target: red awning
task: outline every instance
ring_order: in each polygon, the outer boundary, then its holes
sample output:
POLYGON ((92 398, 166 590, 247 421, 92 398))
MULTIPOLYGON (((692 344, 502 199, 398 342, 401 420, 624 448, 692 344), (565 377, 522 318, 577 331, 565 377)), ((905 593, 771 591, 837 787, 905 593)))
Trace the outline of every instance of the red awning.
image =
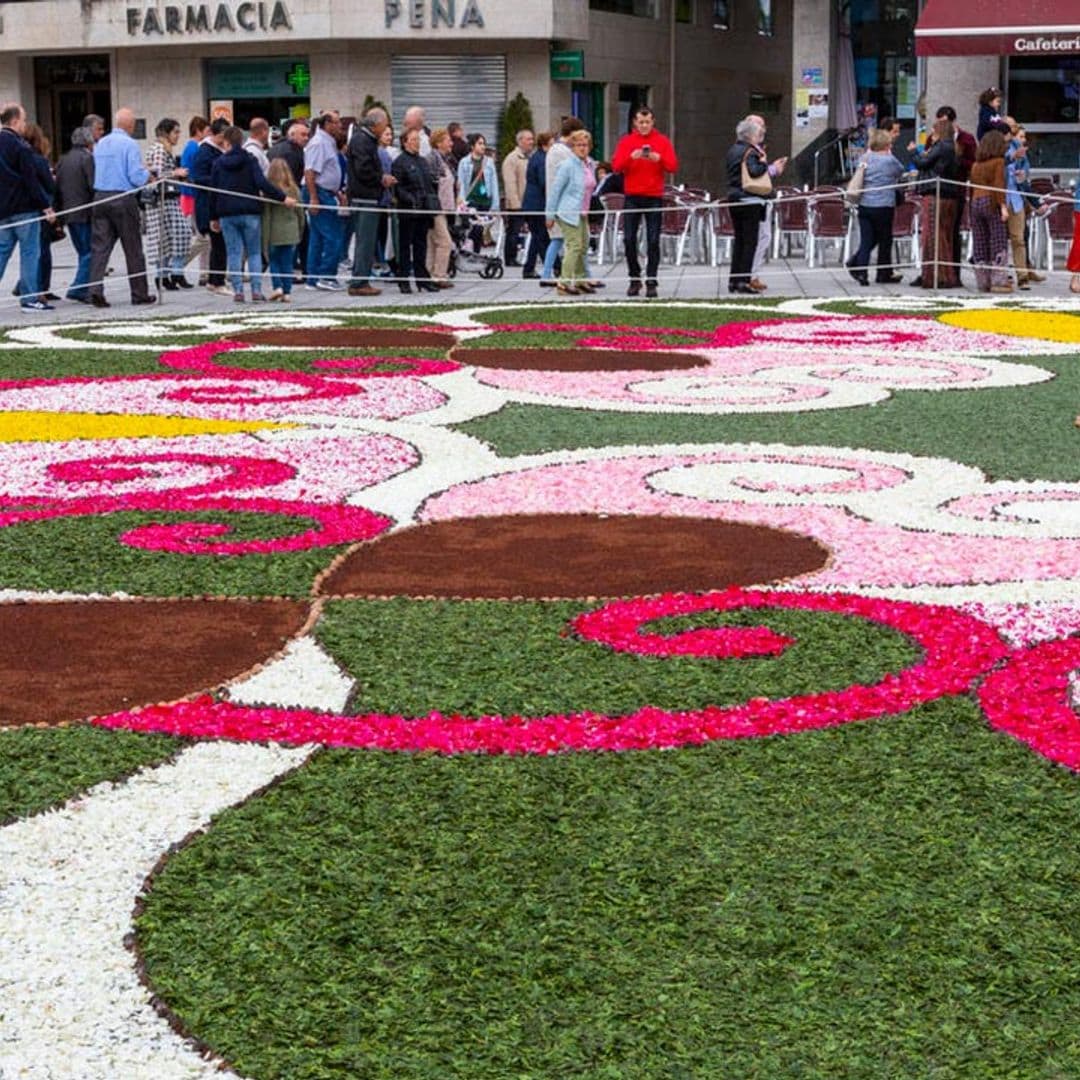
POLYGON ((927 0, 915 30, 916 54, 922 56, 951 55, 1026 55, 1050 57, 1065 54, 1080 54, 1080 0, 1008 0, 1004 3, 976 3, 971 0, 927 0))

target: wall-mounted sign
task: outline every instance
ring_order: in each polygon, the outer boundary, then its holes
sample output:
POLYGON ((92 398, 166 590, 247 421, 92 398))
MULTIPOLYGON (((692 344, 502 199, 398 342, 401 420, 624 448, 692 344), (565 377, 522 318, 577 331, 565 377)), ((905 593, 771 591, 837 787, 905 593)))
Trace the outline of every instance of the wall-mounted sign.
POLYGON ((211 122, 217 119, 223 119, 231 125, 234 123, 234 104, 233 100, 209 100, 209 117, 211 122))
POLYGON ((240 58, 229 60, 210 60, 206 62, 207 92, 209 98, 242 100, 264 98, 275 99, 308 98, 310 93, 311 73, 307 57, 290 56, 268 58, 240 58))
POLYGON ((141 34, 145 36, 245 31, 249 32, 287 30, 292 28, 291 17, 283 0, 246 1, 235 5, 220 3, 215 6, 210 4, 168 5, 164 7, 126 8, 128 34, 132 36, 141 34))
POLYGON ((567 50, 565 51, 553 51, 550 56, 550 79, 555 80, 572 80, 584 78, 584 52, 580 50, 567 50))
POLYGON ((391 30, 400 20, 405 19, 409 28, 415 30, 449 28, 465 29, 472 26, 482 29, 485 25, 478 0, 413 0, 384 0, 385 27, 391 30))

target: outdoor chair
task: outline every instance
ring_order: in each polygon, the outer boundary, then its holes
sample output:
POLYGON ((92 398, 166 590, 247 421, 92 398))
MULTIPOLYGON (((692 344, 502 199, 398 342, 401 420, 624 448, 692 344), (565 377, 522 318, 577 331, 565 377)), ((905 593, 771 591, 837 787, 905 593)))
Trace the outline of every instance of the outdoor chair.
POLYGON ((921 200, 917 196, 907 197, 903 203, 895 208, 892 231, 893 241, 891 257, 895 272, 899 272, 900 263, 910 264, 918 273, 921 269, 920 248, 921 244, 920 223, 921 200), (908 244, 907 259, 903 261, 900 256, 900 245, 908 244))
POLYGON ((626 197, 620 193, 608 193, 599 197, 605 212, 604 222, 597 241, 597 262, 603 264, 610 258, 611 263, 617 261, 622 240, 622 213, 626 197))
POLYGON ((661 227, 660 240, 662 253, 666 242, 667 247, 674 247, 674 265, 682 265, 686 250, 693 238, 695 211, 677 198, 664 196, 661 215, 661 227))
POLYGON ((824 242, 836 243, 840 250, 841 262, 846 262, 850 256, 851 244, 851 217, 843 198, 833 194, 828 194, 823 197, 816 198, 810 202, 808 228, 806 245, 808 269, 814 267, 817 254, 818 245, 824 242))
MULTIPOLYGON (((1058 190, 1051 192, 1045 199, 1051 206, 1051 211, 1040 219, 1043 250, 1045 257, 1045 266, 1051 273, 1054 269, 1054 247, 1056 243, 1063 243, 1068 247, 1071 243, 1073 235, 1073 218, 1074 196, 1072 192, 1067 190, 1058 190)), ((1035 260, 1037 266, 1040 260, 1035 260)))
POLYGON ((774 259, 780 258, 782 243, 785 257, 791 257, 792 243, 794 240, 805 249, 807 241, 808 219, 808 202, 806 194, 798 189, 780 189, 773 205, 772 254, 774 259))
POLYGON ((709 240, 710 264, 714 267, 718 266, 725 261, 730 262, 734 239, 734 227, 729 204, 721 204, 710 208, 710 231, 709 240))

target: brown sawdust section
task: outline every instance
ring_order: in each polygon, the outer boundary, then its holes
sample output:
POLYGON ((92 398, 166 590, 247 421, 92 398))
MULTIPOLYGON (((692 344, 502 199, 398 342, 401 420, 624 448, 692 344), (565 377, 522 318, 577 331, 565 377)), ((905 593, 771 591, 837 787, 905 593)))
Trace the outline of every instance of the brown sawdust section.
POLYGON ((530 370, 568 372, 589 372, 645 370, 650 371, 681 370, 707 366, 707 358, 686 352, 640 351, 622 351, 615 349, 478 348, 460 347, 450 351, 449 359, 462 364, 511 370, 530 370))
POLYGON ((810 538, 770 528, 707 519, 658 516, 604 516, 584 514, 549 514, 460 519, 412 527, 363 544, 344 557, 320 584, 319 594, 331 596, 424 596, 478 598, 577 598, 630 596, 775 582, 820 569, 828 560, 828 551, 810 538))
POLYGON ((321 349, 326 348, 452 348, 456 342, 455 334, 444 332, 388 328, 340 327, 336 328, 304 329, 276 329, 238 332, 234 339, 251 344, 321 349))
POLYGON ((243 673, 278 650, 303 627, 309 611, 308 601, 171 600, 138 602, 108 601, 0 605, 0 727, 30 724, 54 724, 176 698, 213 687, 243 673))

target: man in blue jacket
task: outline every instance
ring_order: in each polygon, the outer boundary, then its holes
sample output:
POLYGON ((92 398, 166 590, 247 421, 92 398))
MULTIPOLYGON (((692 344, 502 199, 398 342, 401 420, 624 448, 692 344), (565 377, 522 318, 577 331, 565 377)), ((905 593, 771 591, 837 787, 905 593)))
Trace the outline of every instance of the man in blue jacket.
POLYGON ((139 210, 136 191, 148 183, 151 177, 143 164, 139 148, 132 136, 135 126, 135 114, 130 108, 122 108, 115 112, 113 130, 97 143, 94 152, 94 186, 95 203, 92 219, 90 282, 88 292, 91 303, 99 308, 111 306, 104 296, 103 285, 111 254, 118 238, 123 248, 132 305, 153 304, 157 299, 148 289, 139 210))
POLYGON ((210 208, 210 228, 224 236, 227 250, 227 267, 232 286, 234 300, 244 302, 243 269, 245 257, 248 265, 253 302, 265 300, 261 290, 262 262, 261 225, 262 217, 262 196, 281 202, 290 207, 296 206, 298 202, 266 179, 256 158, 245 149, 243 132, 239 127, 231 126, 225 129, 223 136, 229 149, 214 162, 211 177, 210 208))
POLYGON ((223 154, 225 147, 224 132, 230 125, 224 118, 216 118, 210 125, 208 133, 198 145, 189 173, 189 178, 198 186, 195 191, 195 229, 200 236, 209 238, 210 246, 207 287, 210 292, 227 296, 232 294, 232 290, 225 284, 225 273, 227 261, 226 246, 223 234, 219 231, 212 231, 210 225, 211 218, 210 207, 212 172, 214 164, 223 154))
POLYGON ((55 218, 50 198, 38 179, 30 147, 22 137, 26 121, 25 110, 17 102, 0 105, 0 277, 2 277, 17 242, 20 250, 20 276, 18 290, 21 300, 21 310, 25 312, 42 312, 53 310, 37 290, 41 236, 40 218, 43 214, 50 222, 55 218))

